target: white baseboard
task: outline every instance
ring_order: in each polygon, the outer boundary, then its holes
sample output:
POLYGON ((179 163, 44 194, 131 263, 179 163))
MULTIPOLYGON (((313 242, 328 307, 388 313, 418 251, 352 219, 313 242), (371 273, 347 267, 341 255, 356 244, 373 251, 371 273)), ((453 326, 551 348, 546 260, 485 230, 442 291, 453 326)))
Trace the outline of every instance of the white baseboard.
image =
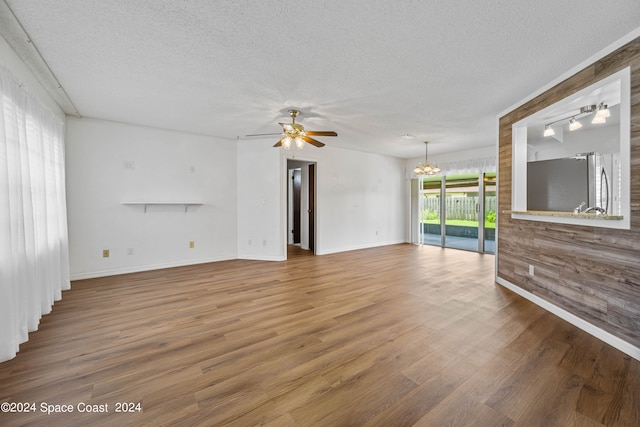
POLYGON ((640 361, 640 348, 639 348, 616 336, 596 326, 573 314, 533 294, 517 286, 506 280, 496 276, 495 281, 500 285, 508 289, 568 322, 597 338, 630 356, 640 361))
POLYGON ((264 261, 285 261, 286 257, 278 255, 279 256, 271 256, 267 255, 263 256, 253 255, 239 255, 236 259, 243 260, 264 261))
POLYGON ((72 273, 70 276, 70 280, 79 280, 125 274, 141 272, 161 269, 170 268, 214 262, 225 261, 237 259, 236 257, 221 257, 217 258, 211 258, 192 260, 187 260, 174 262, 125 267, 91 272, 77 273, 72 273))
POLYGON ((377 242, 363 245, 350 246, 348 247, 330 249, 326 250, 322 250, 316 249, 316 255, 326 255, 334 253, 346 252, 356 250, 366 249, 370 248, 386 246, 398 244, 408 243, 404 240, 398 240, 396 241, 377 242))
MULTIPOLYGON (((269 261, 285 261, 287 258, 281 255, 267 255, 239 254, 238 256, 230 257, 209 258, 203 259, 179 261, 175 262, 133 266, 103 270, 88 272, 73 273, 69 276, 71 281, 103 277, 123 274, 134 273, 169 268, 215 262, 233 260, 237 259, 242 260, 269 261)), ((336 253, 362 249, 406 243, 403 239, 398 241, 386 242, 348 247, 322 252, 316 252, 317 255, 336 253)))

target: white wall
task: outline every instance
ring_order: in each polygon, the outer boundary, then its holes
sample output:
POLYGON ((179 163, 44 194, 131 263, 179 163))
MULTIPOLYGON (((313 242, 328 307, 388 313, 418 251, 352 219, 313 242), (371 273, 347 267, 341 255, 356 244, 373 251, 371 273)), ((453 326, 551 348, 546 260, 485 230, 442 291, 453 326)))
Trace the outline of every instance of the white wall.
MULTIPOLYGON (((321 149, 309 146, 295 153, 296 159, 316 163, 316 255, 405 242, 406 238, 406 187, 408 183, 404 176, 405 160, 396 158, 327 146, 321 149)), ((249 140, 238 142, 238 258, 251 259, 278 260, 286 258, 287 224, 286 220, 287 156, 291 158, 293 152, 272 148, 273 140, 249 140)))
POLYGON ((316 171, 317 179, 317 221, 316 254, 324 254, 405 242, 407 238, 406 233, 406 214, 407 198, 406 186, 411 185, 405 178, 405 160, 374 154, 336 148, 327 146, 318 151, 309 147, 309 158, 305 150, 305 159, 312 158, 317 161, 316 171))
POLYGON ((620 125, 613 125, 583 129, 572 132, 565 132, 563 136, 563 143, 551 138, 543 139, 528 140, 527 161, 533 161, 544 160, 574 156, 579 153, 592 152, 597 152, 601 154, 614 153, 620 153, 620 125))
POLYGON ((286 164, 280 155, 280 150, 272 147, 274 140, 239 140, 237 148, 238 152, 237 185, 238 204, 237 208, 238 216, 237 240, 238 244, 238 257, 242 259, 275 260, 281 260, 286 259, 285 245, 286 209, 286 164))
POLYGON ((236 258, 236 152, 235 141, 227 141, 203 136, 98 120, 69 118, 67 124, 66 158, 67 168, 67 189, 71 271, 73 279, 236 258), (199 201, 204 205, 189 207, 186 213, 183 205, 149 206, 145 214, 143 206, 121 204, 127 201, 148 201, 171 202, 199 201), (103 257, 103 249, 109 249, 111 255, 107 258, 103 257), (189 248, 189 241, 194 241, 195 247, 189 248))
MULTIPOLYGON (((223 141, 208 137, 98 120, 69 118, 67 133, 67 185, 72 279, 76 279, 235 258, 279 261, 286 259, 286 207, 287 163, 284 150, 272 148, 272 140, 223 141), (189 207, 185 214, 183 205, 147 207, 121 204, 130 201, 188 202, 201 200, 202 206, 189 207), (110 257, 102 257, 103 249, 109 249, 110 257), (195 241, 195 249, 187 247, 190 240, 195 241)), ((407 181, 404 177, 404 160, 373 154, 329 147, 320 150, 310 147, 296 154, 317 163, 317 218, 316 251, 318 255, 406 241, 407 181)))

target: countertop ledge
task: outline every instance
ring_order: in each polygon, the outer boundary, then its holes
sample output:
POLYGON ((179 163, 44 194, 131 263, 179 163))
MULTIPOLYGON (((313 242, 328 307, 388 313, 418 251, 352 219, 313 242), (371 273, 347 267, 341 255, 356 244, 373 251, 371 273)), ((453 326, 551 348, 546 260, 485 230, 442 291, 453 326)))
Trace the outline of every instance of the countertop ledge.
POLYGON ((570 212, 548 211, 522 210, 506 210, 502 213, 509 214, 527 215, 534 216, 561 217, 572 218, 580 218, 598 220, 623 220, 625 217, 617 215, 612 215, 589 213, 576 213, 570 212))

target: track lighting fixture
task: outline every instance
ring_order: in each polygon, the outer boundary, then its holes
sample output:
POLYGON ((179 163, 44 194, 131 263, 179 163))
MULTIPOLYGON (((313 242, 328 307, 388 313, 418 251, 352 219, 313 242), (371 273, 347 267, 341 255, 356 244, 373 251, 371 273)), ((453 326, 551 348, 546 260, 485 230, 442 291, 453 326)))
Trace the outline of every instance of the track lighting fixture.
POLYGON ((572 131, 582 128, 582 124, 575 117, 581 116, 583 117, 590 114, 595 114, 591 122, 593 124, 601 124, 606 123, 606 118, 610 116, 610 112, 607 105, 602 102, 597 106, 594 104, 581 107, 579 113, 556 120, 545 125, 543 136, 547 137, 555 135, 555 131, 550 127, 555 124, 564 121, 569 120, 569 130, 572 131))

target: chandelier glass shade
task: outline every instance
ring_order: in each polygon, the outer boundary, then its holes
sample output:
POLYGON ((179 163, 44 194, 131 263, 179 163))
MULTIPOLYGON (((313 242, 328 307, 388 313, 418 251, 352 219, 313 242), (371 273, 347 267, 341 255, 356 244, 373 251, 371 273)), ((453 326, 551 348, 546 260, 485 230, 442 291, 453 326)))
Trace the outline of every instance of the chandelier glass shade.
POLYGON ((299 150, 302 150, 304 146, 304 141, 301 136, 286 136, 281 140, 281 144, 283 148, 287 150, 291 149, 294 144, 295 144, 295 148, 299 150))
POLYGON ((413 173, 416 175, 433 175, 442 171, 438 166, 434 164, 433 166, 429 164, 428 157, 428 141, 425 141, 425 162, 419 164, 414 168, 413 173))

